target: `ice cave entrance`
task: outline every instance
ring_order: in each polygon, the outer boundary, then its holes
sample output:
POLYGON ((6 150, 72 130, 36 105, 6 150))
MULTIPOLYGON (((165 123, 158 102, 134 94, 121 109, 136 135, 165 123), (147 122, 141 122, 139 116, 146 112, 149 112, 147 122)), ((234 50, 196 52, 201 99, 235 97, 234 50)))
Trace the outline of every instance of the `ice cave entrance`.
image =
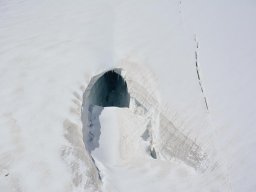
POLYGON ((130 101, 130 93, 129 95, 127 84, 125 80, 121 75, 122 69, 116 68, 100 74, 93 77, 90 82, 83 96, 83 103, 81 117, 83 125, 83 139, 85 146, 90 152, 99 147, 99 141, 101 133, 101 128, 100 117, 99 119, 101 113, 105 107, 118 107, 122 108, 129 107, 130 101))
POLYGON ((129 107, 130 100, 130 96, 128 92, 127 84, 123 77, 121 75, 120 76, 121 70, 115 69, 117 70, 111 70, 104 73, 99 77, 97 79, 93 84, 90 90, 88 99, 90 104, 99 106, 104 107, 109 107, 113 106, 118 107, 129 107))

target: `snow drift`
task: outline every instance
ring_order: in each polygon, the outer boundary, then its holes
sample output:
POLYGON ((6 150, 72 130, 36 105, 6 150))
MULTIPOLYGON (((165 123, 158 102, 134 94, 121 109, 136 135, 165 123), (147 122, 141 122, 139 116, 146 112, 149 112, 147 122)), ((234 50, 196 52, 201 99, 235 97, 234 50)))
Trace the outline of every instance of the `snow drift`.
MULTIPOLYGON (((255 191, 255 3, 251 1, 105 1, 105 0, 87 1, 79 0, 72 3, 66 0, 44 1, 0 1, 0 191, 255 191), (91 87, 88 85, 109 70, 122 69, 114 76, 125 80, 127 91, 116 100, 116 92, 104 96, 105 90, 91 87), (114 147, 110 157, 117 157, 112 162, 119 166, 103 162, 104 156, 96 156, 107 150, 100 144, 109 139, 107 128, 118 138, 112 143, 114 147), (125 108, 103 108, 103 106, 116 104, 125 108), (86 91, 92 88, 91 98, 86 96, 86 91), (93 121, 91 129, 89 122, 93 121), (133 179, 138 175, 137 181, 133 179)), ((117 86, 117 90, 126 90, 126 86, 117 86)))

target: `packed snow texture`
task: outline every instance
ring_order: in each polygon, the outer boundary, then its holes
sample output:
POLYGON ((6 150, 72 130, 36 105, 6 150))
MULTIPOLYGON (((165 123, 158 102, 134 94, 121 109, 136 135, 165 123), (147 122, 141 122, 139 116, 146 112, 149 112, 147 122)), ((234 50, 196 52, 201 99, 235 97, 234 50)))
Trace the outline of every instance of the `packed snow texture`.
POLYGON ((256 30, 256 3, 250 0, 240 1, 203 1, 173 0, 147 1, 89 0, 66 1, 7 0, 0 2, 0 131, 0 191, 7 192, 17 191, 28 192, 51 192, 140 191, 209 191, 253 192, 256 188, 255 156, 256 132, 255 126, 256 112, 255 92, 256 30), (129 108, 105 108, 93 106, 94 113, 87 113, 85 93, 93 77, 113 69, 122 69, 120 75, 125 79, 130 99, 129 108), (88 145, 90 138, 85 119, 89 117, 95 113, 100 127, 95 133, 96 139, 88 145), (115 140, 110 139, 111 134, 115 140))

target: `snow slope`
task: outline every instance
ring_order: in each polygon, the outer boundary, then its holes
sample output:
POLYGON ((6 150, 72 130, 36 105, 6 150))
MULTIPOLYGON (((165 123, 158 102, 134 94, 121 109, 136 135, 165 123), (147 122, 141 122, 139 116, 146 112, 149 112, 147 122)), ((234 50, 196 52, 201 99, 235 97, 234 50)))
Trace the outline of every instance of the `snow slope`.
POLYGON ((254 171, 256 158, 255 153, 255 147, 256 142, 255 137, 255 124, 256 112, 255 114, 256 103, 254 99, 256 95, 255 86, 255 79, 256 39, 254 35, 256 31, 255 18, 256 5, 254 1, 215 1, 209 6, 206 2, 200 1, 194 4, 188 1, 184 1, 183 5, 184 9, 184 18, 198 37, 199 45, 199 63, 205 89, 210 108, 210 115, 215 128, 217 132, 218 140, 215 144, 222 150, 229 171, 232 188, 235 191, 255 191, 256 185, 255 181, 256 175, 254 171))
POLYGON ((92 151, 92 155, 96 162, 96 164, 100 171, 101 179, 103 183, 103 191, 121 191, 125 192, 132 191, 150 192, 157 191, 184 191, 188 190, 197 192, 199 188, 203 188, 205 192, 208 191, 224 189, 224 186, 219 186, 218 178, 214 178, 216 182, 211 182, 212 178, 211 174, 199 174, 191 167, 178 161, 164 161, 160 159, 155 159, 150 156, 147 150, 147 141, 144 140, 142 136, 144 131, 145 131, 144 126, 143 116, 133 113, 131 110, 123 108, 114 108, 110 107, 103 110, 100 117, 102 123, 100 141, 99 147, 92 151), (208 185, 204 185, 207 180, 208 185))
MULTIPOLYGON (((256 159, 254 147, 256 143, 255 134, 255 71, 255 7, 255 3, 249 0, 243 1, 217 1, 211 2, 182 0, 140 1, 98 0, 94 1, 80 0, 73 2, 65 0, 59 1, 14 0, 0 2, 0 128, 0 191, 50 191, 124 191, 128 189, 135 191, 155 190, 164 191, 255 191, 256 186, 255 181, 254 163, 256 159), (150 95, 157 100, 158 109, 165 114, 178 131, 197 143, 208 156, 210 166, 203 173, 189 166, 181 160, 171 156, 165 156, 153 161, 148 153, 143 153, 143 143, 140 139, 129 141, 121 151, 126 162, 124 167, 108 167, 99 160, 95 163, 84 146, 82 129, 81 112, 84 92, 91 78, 113 67, 122 67, 127 74, 128 85, 133 81, 147 91, 134 91, 136 97, 146 98, 150 95), (125 155, 129 145, 135 146, 134 155, 125 155), (138 180, 134 181, 135 175, 141 175, 138 180), (97 166, 102 175, 98 175, 97 166)), ((127 131, 128 127, 135 128, 140 117, 129 111, 124 110, 117 115, 111 110, 104 109, 102 118, 119 119, 118 125, 129 120, 120 133, 133 133, 127 131)), ((156 138, 156 146, 170 146, 170 137, 161 137, 156 138)), ((102 122, 103 128, 109 128, 114 122, 102 122)), ((160 131, 164 136, 165 129, 160 127, 160 131)))

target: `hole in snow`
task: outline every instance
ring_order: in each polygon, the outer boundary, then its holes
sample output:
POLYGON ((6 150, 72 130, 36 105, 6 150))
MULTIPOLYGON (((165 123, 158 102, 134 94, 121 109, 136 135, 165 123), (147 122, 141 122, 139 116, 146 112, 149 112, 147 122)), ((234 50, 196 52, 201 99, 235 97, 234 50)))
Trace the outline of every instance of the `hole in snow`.
POLYGON ((127 89, 127 85, 125 81, 121 75, 115 71, 113 70, 112 70, 105 73, 100 77, 97 80, 93 85, 90 90, 89 96, 88 99, 90 104, 105 107, 113 106, 120 107, 129 107, 130 99, 130 97, 127 89))
POLYGON ((93 151, 95 148, 99 147, 99 142, 101 131, 101 127, 99 117, 104 107, 129 107, 130 101, 130 95, 128 92, 127 84, 125 80, 121 74, 121 69, 114 69, 93 77, 90 82, 83 96, 82 118, 83 126, 83 139, 85 146, 89 152, 93 151))

